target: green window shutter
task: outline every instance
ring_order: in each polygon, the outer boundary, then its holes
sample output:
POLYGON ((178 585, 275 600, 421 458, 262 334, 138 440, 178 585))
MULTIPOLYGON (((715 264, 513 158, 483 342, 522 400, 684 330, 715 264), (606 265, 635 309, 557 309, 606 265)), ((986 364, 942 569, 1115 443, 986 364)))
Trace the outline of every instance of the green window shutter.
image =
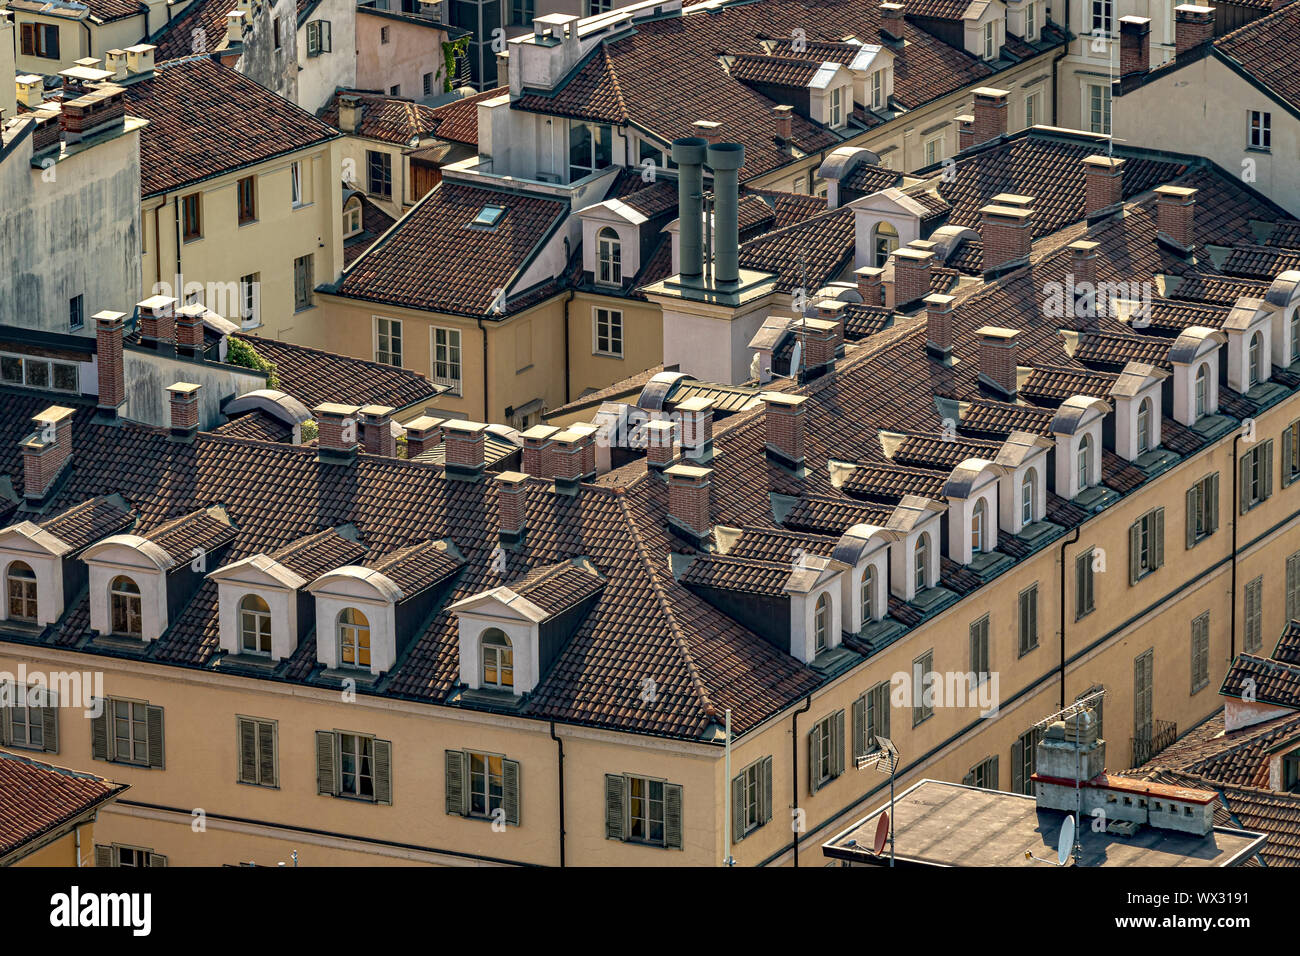
POLYGON ((238 782, 245 784, 258 784, 257 735, 257 722, 243 718, 238 718, 238 745, 239 749, 238 772, 238 782))
POLYGON ((1012 793, 1025 793, 1025 784, 1023 771, 1024 763, 1023 757, 1024 751, 1024 738, 1017 738, 1013 743, 1011 748, 1012 770, 1012 793))
POLYGON ((621 775, 605 774, 605 785, 606 838, 623 841, 626 837, 626 795, 627 787, 626 778, 621 775))
POLYGON ((114 866, 114 854, 111 846, 101 845, 94 845, 94 853, 95 867, 100 868, 110 868, 114 866))
POLYGON ((164 768, 163 708, 154 706, 147 706, 148 766, 152 768, 164 768))
POLYGON ((519 761, 504 759, 502 763, 503 769, 503 805, 505 812, 506 823, 516 826, 520 825, 520 779, 521 769, 519 761))
POLYGON ((810 793, 815 793, 819 786, 819 756, 821 749, 821 731, 820 724, 816 724, 808 734, 808 743, 809 779, 810 793))
POLYGON ((1140 574, 1140 533, 1141 519, 1130 526, 1129 533, 1129 560, 1130 584, 1136 584, 1140 574))
POLYGON ((762 825, 771 820, 773 811, 772 804, 773 780, 773 759, 770 755, 763 759, 761 774, 761 788, 760 821, 762 825))
POLYGON ((1246 454, 1242 456, 1239 462, 1239 510, 1241 514, 1245 514, 1249 508, 1250 500, 1249 483, 1250 467, 1257 450, 1253 449, 1246 454))
POLYGON ((746 809, 744 797, 744 773, 731 779, 731 798, 732 808, 731 812, 732 836, 732 843, 739 843, 745 836, 746 809))
POLYGON ((1300 611, 1297 607, 1297 592, 1300 587, 1300 553, 1289 556, 1286 563, 1286 618, 1288 622, 1295 619, 1300 611))
POLYGON ((975 772, 973 767, 964 777, 962 783, 968 786, 975 786, 975 772))
POLYGON ((1153 569, 1164 567, 1165 510, 1163 506, 1156 509, 1154 513, 1154 526, 1152 531, 1154 556, 1153 569))
POLYGON ((392 746, 391 741, 377 739, 373 740, 374 767, 374 797, 376 804, 392 805, 392 769, 391 756, 392 746))
POLYGON ((1281 455, 1282 465, 1280 475, 1280 486, 1285 489, 1291 482, 1290 465, 1292 458, 1292 430, 1289 425, 1283 432, 1281 438, 1281 455))
POLYGON ((1085 575, 1087 571, 1087 562, 1090 552, 1086 552, 1076 557, 1076 618, 1081 617, 1086 610, 1085 596, 1086 592, 1085 575))
POLYGON ((1196 520, 1198 508, 1198 491, 1201 485, 1193 485, 1186 493, 1186 514, 1185 537, 1185 547, 1189 549, 1194 548, 1196 541, 1196 520))
POLYGON ((92 736, 92 758, 100 760, 111 760, 110 749, 110 736, 108 730, 109 713, 111 709, 111 699, 105 698, 98 701, 104 711, 97 717, 91 719, 92 736))
POLYGON ((335 796, 338 792, 338 787, 336 769, 336 735, 332 732, 316 731, 316 753, 318 794, 335 796))
POLYGON ((855 700, 852 705, 852 729, 853 755, 855 760, 868 752, 866 744, 866 711, 867 703, 865 695, 855 700))
POLYGON ((844 772, 845 764, 845 711, 841 709, 835 713, 832 723, 831 758, 832 776, 838 776, 844 772))
POLYGON ((47 701, 47 706, 43 707, 41 715, 43 731, 44 752, 57 753, 59 748, 58 733, 58 715, 59 711, 57 699, 53 698, 53 692, 50 692, 51 696, 47 701))
POLYGON ((257 734, 258 782, 263 785, 274 787, 278 785, 278 779, 276 755, 276 725, 272 722, 257 722, 257 734))
POLYGON ((167 867, 167 856, 150 852, 149 855, 149 867, 167 867))
POLYGON ((990 776, 988 781, 989 789, 998 790, 1000 782, 999 759, 998 755, 991 756, 990 771, 990 776))
MULTIPOLYGON (((0 707, 0 745, 8 745, 10 742, 10 715, 8 707, 0 707)), ((4 690, 8 686, 4 682, 0 682, 0 693, 8 696, 11 692, 4 690)))
POLYGON ((1220 477, 1218 471, 1211 476, 1209 487, 1209 532, 1212 533, 1218 529, 1219 520, 1220 477))
POLYGON ((1273 440, 1269 439, 1263 443, 1262 448, 1263 487, 1262 498, 1269 498, 1273 492, 1273 465, 1274 461, 1273 446, 1273 440))
POLYGON ((664 783, 663 787, 664 795, 664 845, 669 848, 683 849, 682 786, 664 783))
POLYGON ((467 773, 467 756, 464 751, 454 750, 445 750, 445 784, 446 810, 448 814, 465 816, 468 808, 468 794, 466 785, 467 773))

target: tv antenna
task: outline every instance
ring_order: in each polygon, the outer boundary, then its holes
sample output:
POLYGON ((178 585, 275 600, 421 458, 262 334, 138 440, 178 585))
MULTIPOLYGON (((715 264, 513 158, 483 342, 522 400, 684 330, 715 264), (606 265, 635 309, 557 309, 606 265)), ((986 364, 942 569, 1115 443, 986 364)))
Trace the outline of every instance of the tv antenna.
MULTIPOLYGON (((1080 861, 1082 854, 1080 839, 1081 793, 1080 779, 1081 773, 1081 751, 1077 725, 1078 719, 1083 713, 1093 710, 1093 706, 1101 701, 1105 693, 1105 688, 1099 689, 1085 694, 1069 705, 1042 719, 1033 725, 1033 729, 1042 732, 1050 725, 1059 721, 1067 723, 1073 718, 1076 722, 1075 733, 1073 743, 1076 756, 1076 771, 1074 776, 1075 810, 1073 817, 1067 819, 1071 839, 1073 843, 1073 854, 1076 864, 1080 861)), ((1065 833, 1064 823, 1062 829, 1062 839, 1065 833)), ((1028 858, 1030 851, 1025 851, 1028 858)))
POLYGON ((899 761, 899 752, 891 739, 880 735, 875 735, 878 750, 855 759, 857 769, 861 770, 874 766, 879 772, 888 774, 890 778, 890 799, 889 810, 881 814, 877 827, 873 848, 876 855, 880 856, 887 838, 889 846, 890 860, 889 864, 891 868, 895 865, 894 819, 895 815, 895 786, 896 772, 899 761))

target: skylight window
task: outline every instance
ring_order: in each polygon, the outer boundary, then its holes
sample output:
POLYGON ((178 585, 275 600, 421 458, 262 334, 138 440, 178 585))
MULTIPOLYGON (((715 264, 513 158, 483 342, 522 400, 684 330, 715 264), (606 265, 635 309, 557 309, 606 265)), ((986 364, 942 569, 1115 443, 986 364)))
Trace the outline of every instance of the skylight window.
POLYGON ((505 207, 494 205, 487 205, 482 208, 471 223, 473 226, 483 228, 491 228, 498 224, 505 211, 505 207))

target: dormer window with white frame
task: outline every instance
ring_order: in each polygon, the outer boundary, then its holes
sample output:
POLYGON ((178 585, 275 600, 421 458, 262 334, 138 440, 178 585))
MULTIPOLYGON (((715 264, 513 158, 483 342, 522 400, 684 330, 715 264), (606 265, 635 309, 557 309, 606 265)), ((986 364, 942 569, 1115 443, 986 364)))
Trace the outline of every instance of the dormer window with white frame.
POLYGON ((349 565, 326 572, 308 585, 307 590, 314 597, 317 628, 317 659, 327 669, 343 671, 361 671, 377 676, 391 669, 395 663, 398 651, 396 640, 396 606, 405 596, 401 588, 386 574, 379 570, 358 565, 349 565))
POLYGON ((100 635, 148 642, 158 639, 168 628, 167 574, 177 563, 157 544, 137 535, 123 534, 109 537, 87 548, 81 557, 88 567, 91 628, 100 635))
POLYGON ((622 243, 617 231, 611 227, 601 227, 597 234, 597 262, 596 279, 600 284, 621 285, 623 280, 622 263, 622 243))
POLYGON ((1289 270, 1280 274, 1271 284, 1265 295, 1265 301, 1272 309, 1272 353, 1274 363, 1285 368, 1300 362, 1300 270, 1289 270))
POLYGON ((834 558, 844 563, 849 569, 844 576, 844 585, 841 597, 842 630, 855 634, 886 616, 888 608, 888 577, 889 547, 896 536, 882 528, 866 524, 859 524, 851 527, 842 535, 833 553, 834 558))
POLYGON ((1029 432, 1017 431, 1008 436, 994 461, 995 465, 1005 470, 1005 478, 999 482, 998 520, 1000 530, 1017 535, 1044 517, 1046 509, 1046 453, 1054 444, 1051 440, 1029 432))
POLYGON ((929 570, 932 547, 929 532, 922 532, 917 538, 914 548, 914 577, 915 590, 919 592, 925 590, 931 586, 929 570))
POLYGON ((992 60, 996 58, 997 52, 996 37, 997 35, 995 22, 991 21, 983 24, 982 51, 982 58, 985 60, 992 60))
POLYGON ((938 545, 942 514, 949 509, 944 503, 908 494, 898 503, 885 528, 893 540, 889 547, 890 565, 890 592, 901 600, 911 601, 921 592, 938 585, 940 578, 940 549, 938 545))
POLYGON ((870 75, 869 86, 869 105, 874 110, 881 110, 886 107, 885 84, 885 71, 881 69, 873 71, 870 75))
POLYGON ((804 555, 783 588, 790 601, 790 655, 806 663, 811 663, 820 655, 841 645, 843 616, 842 605, 845 576, 853 570, 846 564, 834 558, 804 555))
POLYGON ((943 494, 950 502, 948 513, 949 527, 948 552, 951 559, 967 566, 980 554, 991 551, 996 547, 998 523, 997 513, 1000 496, 1000 478, 1005 470, 990 461, 972 458, 964 461, 953 470, 943 489, 943 494))
POLYGON ((1173 400, 1172 417, 1180 423, 1190 427, 1206 416, 1218 414, 1219 373, 1218 350, 1229 340, 1223 332, 1205 327, 1193 326, 1183 331, 1170 349, 1169 360, 1173 368, 1173 400))
POLYGON ((1102 428, 1105 415, 1111 411, 1111 406, 1103 400, 1089 396, 1077 395, 1067 399, 1062 403, 1052 421, 1051 430, 1056 442, 1056 493, 1072 500, 1101 481, 1102 428))
POLYGON ((1243 297, 1239 298, 1222 326, 1222 331, 1227 335, 1228 355, 1227 383, 1229 388, 1240 393, 1244 393, 1270 379, 1273 353, 1270 325, 1278 308, 1262 298, 1243 297))
POLYGON ((1109 391, 1114 401, 1115 421, 1115 452, 1123 459, 1132 461, 1157 448, 1162 442, 1161 428, 1164 380, 1169 377, 1169 373, 1152 365, 1130 361, 1109 391))
POLYGON ((351 196, 345 204, 343 222, 343 238, 347 239, 359 235, 362 231, 362 203, 359 196, 351 196))
POLYGON ((27 520, 0 531, 0 572, 3 576, 5 598, 0 610, 4 620, 18 624, 42 626, 56 622, 63 612, 64 596, 63 557, 73 548, 56 536, 27 520))

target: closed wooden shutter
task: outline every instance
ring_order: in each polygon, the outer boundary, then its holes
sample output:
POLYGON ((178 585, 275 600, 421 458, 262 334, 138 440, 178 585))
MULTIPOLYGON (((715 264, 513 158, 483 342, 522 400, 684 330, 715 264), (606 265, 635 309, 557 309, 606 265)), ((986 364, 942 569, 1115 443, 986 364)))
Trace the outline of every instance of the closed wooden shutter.
POLYGON ((845 711, 841 709, 835 713, 831 725, 832 731, 831 748, 831 768, 832 776, 838 776, 843 773, 845 765, 845 711))
POLYGON ((1090 557, 1090 551, 1076 557, 1076 618, 1080 617, 1086 612, 1085 593, 1085 575, 1087 571, 1087 562, 1090 557))
POLYGON ((35 25, 31 24, 23 24, 21 27, 21 51, 23 55, 30 56, 35 56, 35 25))
POLYGON ((1291 465, 1293 453, 1292 445, 1293 441, 1292 429, 1289 425, 1283 432, 1281 438, 1281 456, 1282 464, 1280 474, 1280 486, 1285 489, 1292 482, 1291 465))
POLYGON ((626 793, 627 789, 626 778, 621 775, 605 774, 605 799, 606 839, 624 840, 626 832, 626 793))
POLYGON ((109 715, 112 705, 110 697, 93 702, 102 705, 102 714, 91 719, 92 737, 92 759, 107 760, 111 759, 110 738, 108 730, 109 715))
POLYGON ((664 783, 663 787, 664 795, 664 845, 669 848, 683 849, 682 786, 664 783))
POLYGON ((273 722, 263 721, 257 723, 257 751, 259 783, 263 785, 273 787, 278 786, 278 773, 276 749, 276 726, 273 722))
POLYGON ((115 860, 113 850, 111 846, 101 845, 94 845, 94 865, 98 868, 110 868, 114 866, 115 860))
POLYGON ((1141 518, 1130 526, 1129 533, 1129 559, 1130 585, 1135 584, 1140 577, 1141 569, 1141 518))
POLYGON ((769 756, 763 759, 761 774, 761 785, 760 824, 764 824, 771 820, 773 811, 772 804, 773 782, 773 758, 769 756))
POLYGON ((1265 499, 1271 496, 1273 492, 1273 470, 1274 458, 1273 439, 1264 442, 1261 449, 1262 453, 1263 487, 1261 498, 1265 499))
POLYGON ((962 783, 968 786, 975 786, 975 770, 973 767, 964 777, 962 783))
POLYGON ((373 744, 374 766, 374 797, 377 804, 392 805, 392 770, 391 757, 392 743, 386 740, 374 739, 373 744))
POLYGON ((808 750, 810 793, 815 793, 820 785, 820 757, 822 745, 822 728, 820 723, 813 726, 808 735, 808 750))
POLYGON ((150 867, 167 867, 167 857, 164 855, 153 853, 152 852, 148 854, 149 864, 150 867))
POLYGON ((1199 510, 1199 501, 1202 485, 1198 484, 1188 489, 1186 493, 1186 509, 1185 546, 1188 550, 1194 547, 1197 539, 1197 517, 1199 510))
POLYGON ((1163 567, 1164 561, 1165 515, 1165 507, 1160 507, 1154 510, 1152 525, 1152 570, 1163 567))
POLYGON ((321 21, 321 34, 322 52, 332 52, 332 27, 330 21, 321 21))
POLYGON ((1300 588, 1300 553, 1289 556, 1286 563, 1286 618, 1288 622, 1297 618, 1300 611, 1297 607, 1297 593, 1300 588))
POLYGON ((467 756, 464 751, 454 750, 446 750, 444 758, 446 810, 448 814, 465 816, 468 810, 468 794, 466 785, 467 775, 467 756))
POLYGON ((258 784, 257 736, 257 722, 244 718, 237 718, 239 755, 238 766, 238 782, 245 784, 258 784))
POLYGON ((518 826, 520 822, 520 781, 521 767, 518 761, 504 759, 502 763, 503 767, 503 805, 505 812, 505 819, 508 824, 518 826))
POLYGON ((852 702, 852 730, 853 756, 855 761, 868 752, 866 737, 867 732, 866 719, 867 700, 865 695, 852 702))
POLYGON ((338 786, 336 770, 336 735, 332 732, 316 731, 316 754, 318 794, 325 795, 338 795, 338 786))
POLYGON ((57 753, 59 748, 58 729, 58 719, 59 709, 57 696, 55 690, 47 690, 45 704, 41 711, 41 715, 43 734, 43 748, 45 752, 57 753))
POLYGON ((1000 778, 999 765, 999 756, 995 755, 991 757, 988 767, 988 778, 986 779, 985 786, 990 789, 995 790, 999 789, 1000 778))
POLYGON ((737 843, 744 839, 747 814, 744 789, 744 772, 731 780, 732 826, 732 843, 737 843))
POLYGON ((1023 737, 1017 739, 1013 742, 1011 750, 1012 766, 1012 793, 1025 793, 1024 764, 1024 756, 1025 742, 1023 737))
POLYGON ((164 768, 164 731, 163 708, 154 706, 147 706, 148 766, 152 768, 164 768))
POLYGON ((44 28, 45 34, 46 55, 50 58, 55 59, 60 59, 60 32, 57 26, 51 25, 44 28))
POLYGON ((1218 529, 1219 521, 1220 476, 1218 471, 1211 476, 1209 484, 1209 519, 1207 533, 1212 533, 1218 529))
POLYGON ((1153 650, 1148 650, 1135 659, 1134 683, 1135 737, 1142 739, 1149 739, 1153 725, 1152 703, 1153 650))

